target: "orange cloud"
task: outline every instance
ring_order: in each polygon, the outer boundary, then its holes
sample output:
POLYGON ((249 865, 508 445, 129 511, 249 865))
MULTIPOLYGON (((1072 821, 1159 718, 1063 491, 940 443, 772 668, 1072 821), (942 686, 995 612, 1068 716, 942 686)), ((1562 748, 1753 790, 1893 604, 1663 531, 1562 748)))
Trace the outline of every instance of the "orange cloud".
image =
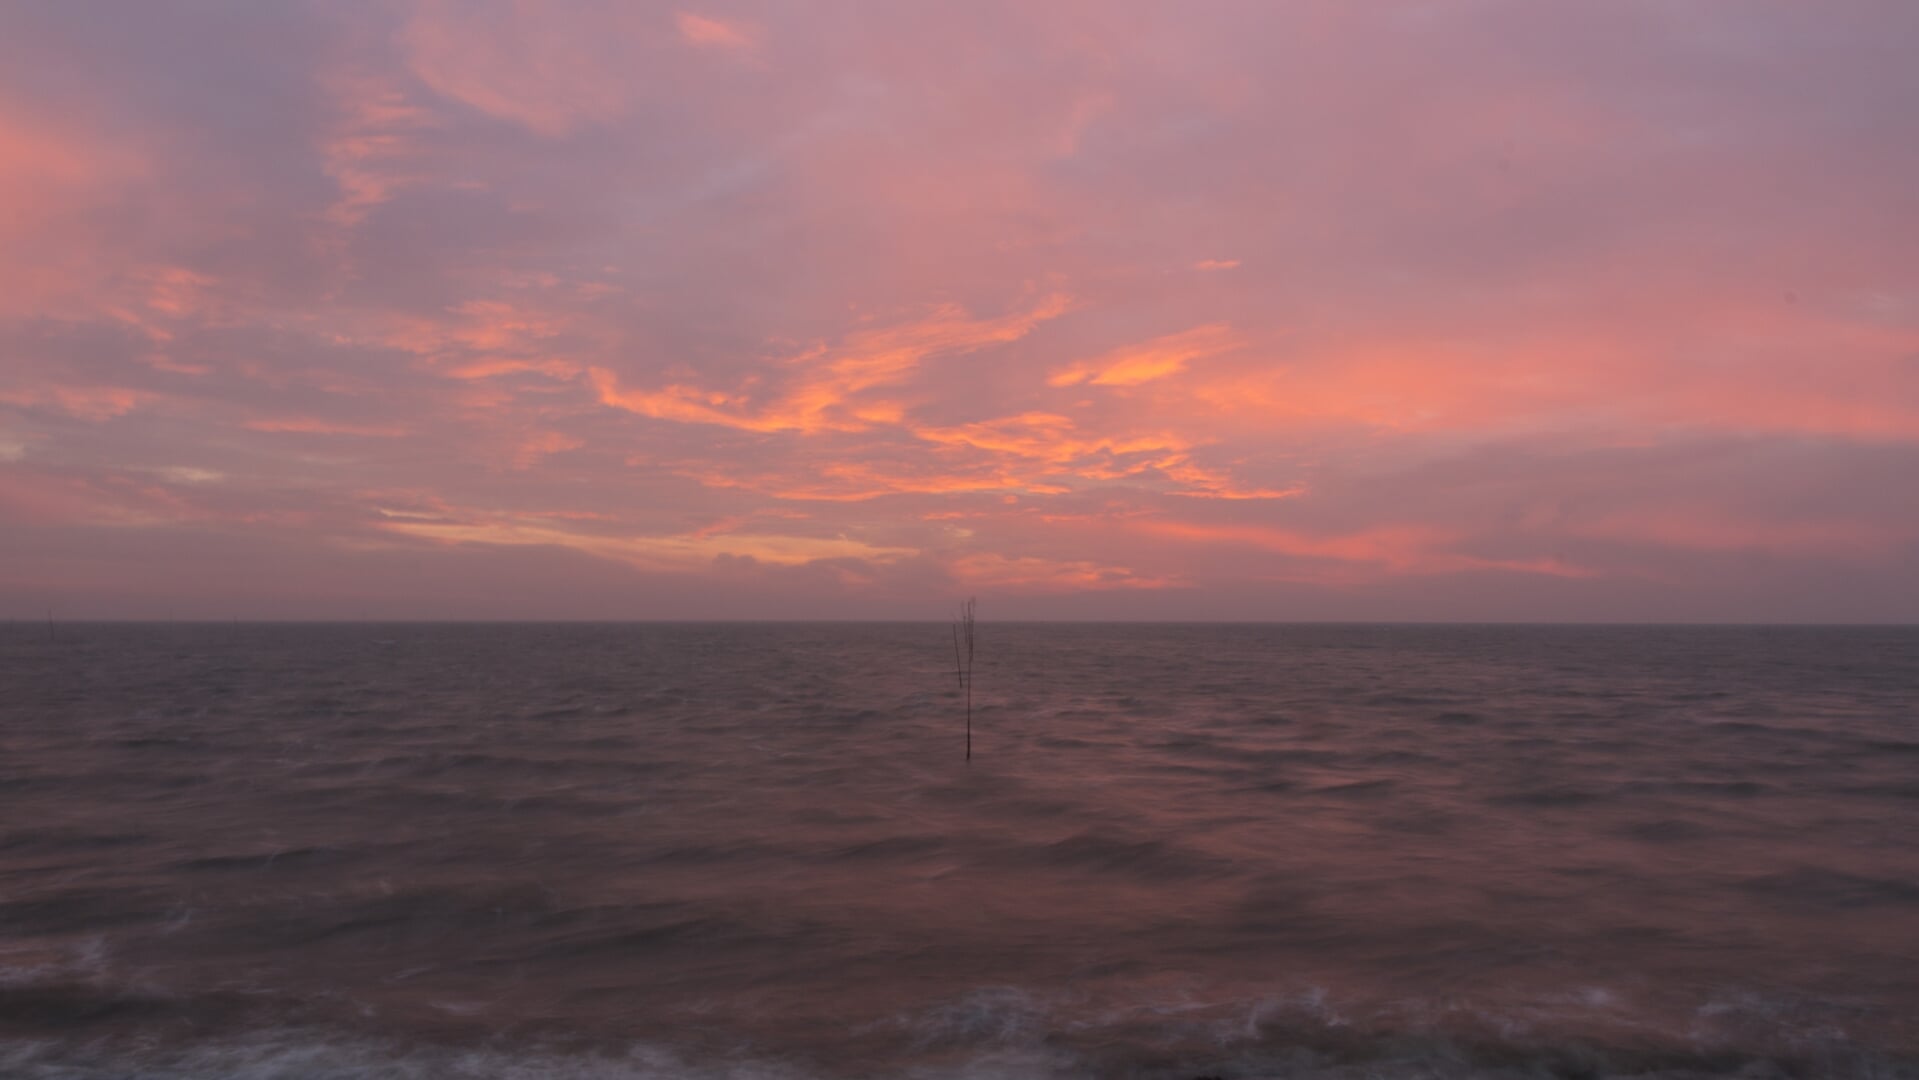
POLYGON ((1236 349, 1243 344, 1226 324, 1209 324, 1119 349, 1092 360, 1075 364, 1047 378, 1048 386, 1063 387, 1088 382, 1092 385, 1111 386, 1133 386, 1179 374, 1192 361, 1236 349))
POLYGON ((835 460, 813 467, 798 468, 788 471, 746 470, 736 467, 683 467, 677 472, 710 488, 747 490, 782 500, 839 503, 862 502, 893 495, 950 495, 988 492, 1065 493, 1070 488, 988 468, 943 470, 936 464, 917 471, 907 463, 896 466, 850 460, 835 460))
POLYGON ((1089 590, 1124 589, 1150 590, 1176 587, 1186 584, 1181 578, 1143 574, 1127 567, 1082 560, 1058 560, 1038 557, 1012 556, 988 552, 965 554, 953 560, 949 568, 960 582, 969 587, 1020 593, 1063 593, 1089 590))
POLYGON ((1038 325, 1065 312, 1070 302, 1060 295, 1044 298, 1028 310, 996 319, 977 320, 955 305, 943 305, 921 319, 888 327, 854 332, 838 348, 815 348, 788 361, 801 371, 784 392, 756 407, 752 395, 676 384, 650 391, 624 388, 618 375, 605 367, 591 367, 587 375, 602 404, 641 415, 686 423, 707 424, 760 432, 794 431, 807 434, 828 431, 855 431, 902 422, 905 408, 895 401, 858 399, 871 390, 904 382, 929 357, 968 353, 1020 339, 1038 325))
POLYGON ((1184 488, 1170 493, 1184 497, 1244 500, 1293 498, 1305 494, 1308 489, 1303 484, 1280 488, 1241 487, 1225 470, 1205 468, 1180 455, 1160 461, 1156 466, 1160 472, 1184 488))
POLYGON ((551 519, 549 515, 461 514, 462 520, 436 520, 405 513, 388 515, 381 525, 386 531, 452 544, 559 547, 653 571, 700 570, 710 566, 717 557, 748 558, 773 565, 795 566, 828 559, 853 559, 883 563, 917 555, 913 549, 870 544, 856 539, 766 533, 708 532, 704 530, 663 536, 584 533, 542 523, 551 519))
POLYGON ((913 429, 917 437, 933 443, 962 446, 1036 460, 1062 467, 1094 457, 1116 458, 1131 455, 1186 449, 1192 444, 1181 437, 1167 433, 1127 434, 1082 434, 1073 419, 1054 413, 1032 412, 952 427, 923 426, 913 429))
POLYGON ((1226 471, 1197 464, 1192 454, 1198 443, 1174 432, 1086 433, 1069 417, 1050 413, 1034 412, 953 427, 913 427, 915 437, 937 444, 972 449, 994 455, 1006 486, 1038 492, 1064 492, 1057 480, 1068 476, 1085 480, 1148 482, 1155 474, 1174 485, 1170 493, 1197 498, 1252 499, 1290 498, 1304 491, 1300 486, 1276 489, 1240 485, 1226 471))
POLYGON ((560 358, 526 359, 503 357, 489 357, 445 369, 442 373, 452 378, 467 380, 480 380, 515 374, 536 373, 563 380, 574 378, 582 373, 582 365, 575 361, 560 358))

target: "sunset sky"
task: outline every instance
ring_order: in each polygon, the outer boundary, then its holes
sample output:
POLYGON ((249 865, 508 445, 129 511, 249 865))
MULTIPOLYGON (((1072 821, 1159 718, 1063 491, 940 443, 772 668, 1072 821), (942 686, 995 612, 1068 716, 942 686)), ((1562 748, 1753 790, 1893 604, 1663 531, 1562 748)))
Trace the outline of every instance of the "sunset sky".
POLYGON ((1919 621, 1919 3, 1780 0, 1061 2, 253 2, 0 3, 0 615, 63 618, 942 618, 968 594, 993 618, 1919 621))

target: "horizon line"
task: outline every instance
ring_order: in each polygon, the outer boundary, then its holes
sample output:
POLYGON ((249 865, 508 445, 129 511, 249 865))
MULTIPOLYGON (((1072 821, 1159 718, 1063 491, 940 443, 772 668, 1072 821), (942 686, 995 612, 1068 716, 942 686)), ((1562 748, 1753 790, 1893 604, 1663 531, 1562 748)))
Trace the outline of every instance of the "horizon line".
MULTIPOLYGON (((574 618, 298 617, 189 617, 89 617, 65 619, 45 615, 4 617, 6 624, 39 627, 52 623, 59 625, 163 626, 266 625, 292 626, 317 625, 552 625, 611 626, 678 625, 946 625, 951 619, 940 618, 574 618)), ((1919 621, 1622 620, 1312 619, 1268 619, 1012 618, 984 620, 997 625, 1310 626, 1547 627, 1697 628, 1860 628, 1919 629, 1919 621)))

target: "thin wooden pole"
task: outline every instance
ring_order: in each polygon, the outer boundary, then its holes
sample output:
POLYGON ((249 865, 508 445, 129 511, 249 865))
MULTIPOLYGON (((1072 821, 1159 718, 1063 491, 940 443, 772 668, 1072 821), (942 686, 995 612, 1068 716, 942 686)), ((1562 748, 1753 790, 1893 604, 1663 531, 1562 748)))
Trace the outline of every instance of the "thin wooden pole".
MULTIPOLYGON (((966 678, 961 643, 961 630, 957 621, 952 628, 955 656, 955 671, 962 694, 966 694, 966 678)), ((966 760, 970 762, 971 747, 970 697, 968 695, 967 702, 965 753, 966 760)))
POLYGON ((964 700, 965 714, 965 758, 970 763, 972 748, 971 690, 975 650, 975 617, 976 599, 970 598, 961 605, 953 629, 956 669, 964 700))

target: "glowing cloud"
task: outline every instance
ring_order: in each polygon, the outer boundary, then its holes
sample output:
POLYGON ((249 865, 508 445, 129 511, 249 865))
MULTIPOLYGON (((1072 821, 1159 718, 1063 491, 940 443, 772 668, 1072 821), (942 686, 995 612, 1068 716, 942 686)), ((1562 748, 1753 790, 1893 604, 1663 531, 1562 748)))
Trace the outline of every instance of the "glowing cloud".
POLYGON ((1059 387, 1088 383, 1098 386, 1132 386, 1179 374, 1194 360, 1227 352, 1244 344, 1225 324, 1213 324, 1158 338, 1138 345, 1125 347, 1090 361, 1074 365, 1049 377, 1047 385, 1059 387))
POLYGON ((1009 617, 1919 620, 1919 277, 1909 237, 1919 161, 1898 138, 1919 95, 1919 68, 1884 43, 1912 38, 1913 14, 1899 4, 1690 6, 1499 0, 1457 4, 872 3, 825 13, 802 5, 409 0, 396 5, 118 5, 110 29, 85 5, 0 5, 0 610, 150 617, 153 604, 205 615, 938 616, 950 595, 981 593, 1009 617), (195 589, 251 567, 217 606, 195 589))
POLYGON ((854 332, 837 349, 817 348, 791 358, 787 364, 798 371, 786 390, 759 406, 751 394, 672 385, 653 391, 623 389, 615 372, 597 366, 589 370, 589 378, 603 404, 649 417, 689 423, 718 425, 760 432, 794 431, 806 433, 855 430, 900 422, 904 413, 896 402, 865 398, 867 391, 904 382, 928 357, 971 352, 1020 339, 1040 323, 1058 316, 1068 308, 1067 298, 1053 295, 1024 312, 993 320, 976 320, 956 306, 946 306, 921 319, 884 328, 854 332))

